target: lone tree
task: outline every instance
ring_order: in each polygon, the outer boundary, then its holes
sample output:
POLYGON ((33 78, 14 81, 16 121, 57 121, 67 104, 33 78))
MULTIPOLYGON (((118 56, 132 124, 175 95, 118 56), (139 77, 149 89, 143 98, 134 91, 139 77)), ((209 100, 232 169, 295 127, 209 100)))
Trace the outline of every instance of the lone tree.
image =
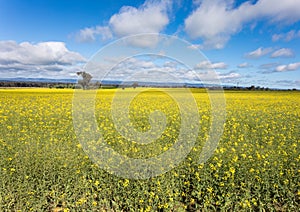
POLYGON ((135 90, 136 87, 138 87, 138 83, 136 82, 135 81, 132 85, 132 86, 135 90))
POLYGON ((90 82, 92 78, 92 77, 89 73, 83 72, 78 72, 76 73, 79 77, 80 75, 82 76, 82 80, 78 81, 79 84, 82 85, 83 89, 87 89, 90 82))

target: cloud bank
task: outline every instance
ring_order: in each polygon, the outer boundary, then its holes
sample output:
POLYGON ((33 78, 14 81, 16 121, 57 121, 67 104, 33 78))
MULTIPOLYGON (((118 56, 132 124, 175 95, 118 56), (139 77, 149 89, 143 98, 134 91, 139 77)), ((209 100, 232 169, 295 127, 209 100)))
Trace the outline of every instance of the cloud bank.
POLYGON ((68 50, 64 42, 42 42, 34 44, 27 42, 18 43, 14 41, 0 41, 0 70, 5 76, 10 77, 51 77, 58 78, 62 76, 72 76, 77 70, 81 70, 79 64, 86 62, 86 59, 78 53, 68 50))

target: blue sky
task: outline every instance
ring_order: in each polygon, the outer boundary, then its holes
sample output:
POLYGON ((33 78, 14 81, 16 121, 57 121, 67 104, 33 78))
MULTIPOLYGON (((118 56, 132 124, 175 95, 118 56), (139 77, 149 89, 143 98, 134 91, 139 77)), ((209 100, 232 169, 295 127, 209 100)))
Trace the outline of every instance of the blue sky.
MULTIPOLYGON (((99 49, 120 38, 140 33, 160 33, 175 36, 191 43, 193 48, 203 53, 210 61, 209 65, 200 60, 195 66, 201 69, 212 68, 217 72, 222 84, 248 86, 252 85, 275 88, 300 88, 300 0, 258 0, 254 1, 230 0, 192 0, 166 1, 150 0, 146 1, 72 0, 27 0, 0 0, 0 68, 1 78, 23 77, 74 78, 74 73, 81 70, 84 65, 99 49)), ((144 66, 140 57, 129 63, 140 67, 144 66)), ((145 64, 150 67, 148 58, 145 64)), ((141 45, 153 45, 149 42, 141 45)), ((172 69, 175 73, 178 69, 172 69)))

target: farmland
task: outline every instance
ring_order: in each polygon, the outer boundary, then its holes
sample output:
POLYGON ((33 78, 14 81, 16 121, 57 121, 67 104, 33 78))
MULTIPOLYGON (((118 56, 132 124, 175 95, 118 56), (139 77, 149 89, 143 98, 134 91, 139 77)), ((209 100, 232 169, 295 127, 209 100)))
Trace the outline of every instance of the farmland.
MULTIPOLYGON (((175 168, 161 175, 147 179, 129 179, 110 174, 93 163, 84 151, 76 136, 72 119, 72 107, 74 90, 62 89, 1 89, 0 94, 0 211, 137 211, 180 211, 207 210, 240 211, 257 210, 296 211, 300 206, 300 93, 296 91, 226 91, 226 120, 222 136, 216 150, 206 163, 198 164, 197 158, 207 137, 210 126, 210 101, 205 90, 193 89, 192 92, 199 110, 200 126, 196 144, 184 160, 175 168)), ((173 99, 164 93, 153 90, 142 93, 133 100, 129 108, 130 119, 134 128, 142 132, 147 132, 150 128, 148 117, 152 110, 160 110, 166 114, 166 130, 156 142, 145 145, 126 141, 115 128, 110 115, 110 104, 114 97, 115 89, 99 89, 96 98, 96 117, 99 128, 108 144, 120 153, 136 158, 150 158, 167 150, 175 143, 180 127, 180 112, 173 99)), ((123 96, 134 89, 124 89, 123 96)))

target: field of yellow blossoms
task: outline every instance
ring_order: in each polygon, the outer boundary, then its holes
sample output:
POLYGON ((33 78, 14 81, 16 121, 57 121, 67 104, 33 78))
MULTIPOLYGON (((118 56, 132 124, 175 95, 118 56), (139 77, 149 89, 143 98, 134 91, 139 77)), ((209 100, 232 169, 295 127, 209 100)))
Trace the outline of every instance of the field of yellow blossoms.
MULTIPOLYGON (((195 146, 186 158, 179 166, 160 176, 143 180, 127 179, 113 175, 101 169, 89 159, 76 137, 72 119, 72 105, 74 90, 61 89, 0 89, 0 211, 204 211, 297 211, 300 207, 300 91, 226 91, 226 121, 223 134, 216 150, 205 164, 197 164, 197 156, 201 151, 201 147, 207 136, 210 125, 210 103, 206 90, 192 89, 199 111, 200 118, 200 129, 195 146)), ((120 153, 137 158, 152 157, 165 151, 173 145, 180 128, 180 118, 178 108, 172 107, 174 100, 162 92, 152 91, 141 93, 131 104, 129 109, 130 119, 134 127, 141 131, 149 130, 148 114, 157 109, 165 113, 167 122, 166 129, 161 138, 155 143, 145 145, 129 142, 122 138, 115 129, 110 114, 110 105, 116 89, 100 89, 97 94, 95 107, 98 126, 107 142, 120 153)), ((126 88, 123 92, 126 96, 131 90, 126 88)))

